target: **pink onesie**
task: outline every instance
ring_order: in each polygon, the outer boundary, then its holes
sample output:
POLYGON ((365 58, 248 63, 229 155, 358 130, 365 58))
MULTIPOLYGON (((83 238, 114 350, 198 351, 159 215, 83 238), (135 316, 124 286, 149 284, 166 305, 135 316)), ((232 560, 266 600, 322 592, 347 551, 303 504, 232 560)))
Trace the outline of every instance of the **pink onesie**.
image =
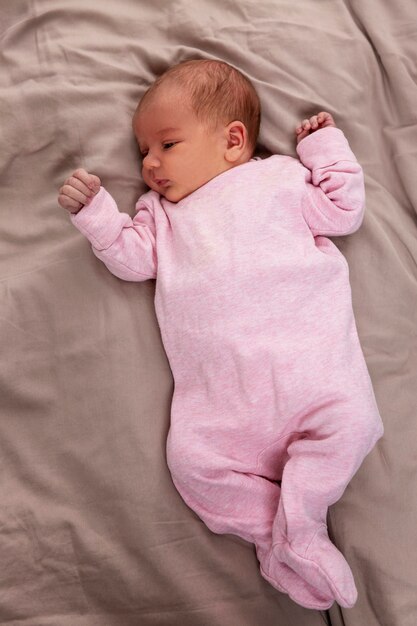
POLYGON ((384 431, 357 332, 352 307, 348 263, 328 236, 347 235, 359 229, 364 215, 364 175, 342 131, 333 127, 317 130, 297 145, 299 159, 279 155, 253 160, 222 173, 176 204, 149 190, 137 201, 135 218, 119 211, 113 199, 103 186, 90 204, 70 219, 91 242, 94 254, 119 278, 130 281, 156 280, 155 307, 163 341, 175 383, 167 448, 167 460, 174 484, 185 501, 214 533, 233 533, 255 544, 262 574, 272 585, 306 608, 327 609, 335 600, 347 608, 355 603, 357 594, 350 567, 328 537, 326 519, 328 507, 339 499, 361 463, 384 431))

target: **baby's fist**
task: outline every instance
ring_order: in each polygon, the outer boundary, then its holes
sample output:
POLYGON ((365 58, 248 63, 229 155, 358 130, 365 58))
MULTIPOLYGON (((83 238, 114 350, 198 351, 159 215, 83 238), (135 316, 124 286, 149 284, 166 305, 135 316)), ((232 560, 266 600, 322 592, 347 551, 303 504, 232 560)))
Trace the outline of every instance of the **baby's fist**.
POLYGON ((323 111, 316 115, 314 115, 309 119, 304 119, 299 126, 297 126, 295 131, 297 136, 297 144, 303 139, 311 133, 319 129, 324 128, 330 126, 336 127, 335 121, 330 113, 323 111))
POLYGON ((72 213, 76 213, 96 195, 100 189, 101 183, 100 179, 95 175, 88 173, 85 169, 79 168, 67 179, 59 190, 58 201, 60 206, 72 213))

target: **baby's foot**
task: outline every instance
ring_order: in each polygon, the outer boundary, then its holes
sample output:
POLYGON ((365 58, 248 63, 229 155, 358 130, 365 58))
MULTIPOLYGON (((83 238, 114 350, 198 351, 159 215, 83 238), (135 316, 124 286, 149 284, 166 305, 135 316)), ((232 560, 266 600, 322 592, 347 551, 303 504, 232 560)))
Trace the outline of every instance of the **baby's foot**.
POLYGON ((282 543, 275 543, 272 549, 277 558, 282 561, 310 585, 319 592, 327 597, 331 596, 343 607, 350 608, 355 604, 357 597, 357 592, 351 570, 344 557, 329 539, 326 526, 321 526, 310 544, 304 556, 297 552, 296 547, 284 539, 282 543))
POLYGON ((314 588, 294 571, 284 563, 280 562, 270 550, 269 555, 264 557, 258 552, 258 557, 261 563, 260 571, 263 577, 275 588, 284 593, 288 594, 291 599, 303 607, 318 610, 325 610, 331 607, 334 602, 334 597, 328 593, 323 593, 319 590, 314 588))

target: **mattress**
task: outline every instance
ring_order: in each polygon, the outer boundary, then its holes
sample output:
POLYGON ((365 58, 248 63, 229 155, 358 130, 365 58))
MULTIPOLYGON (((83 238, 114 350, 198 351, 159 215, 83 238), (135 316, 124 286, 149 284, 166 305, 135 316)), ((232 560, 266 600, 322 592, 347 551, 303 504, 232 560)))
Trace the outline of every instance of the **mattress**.
POLYGON ((412 626, 417 623, 417 456, 416 452, 417 324, 417 135, 416 6, 414 2, 287 0, 155 0, 151 2, 128 0, 17 0, 2 6, 0 14, 0 199, 0 452, 0 623, 15 626, 412 626), (72 226, 68 214, 57 203, 58 188, 78 166, 98 175, 121 209, 133 216, 135 202, 145 190, 131 120, 138 100, 153 80, 169 66, 187 58, 217 58, 235 65, 251 79, 261 98, 263 115, 257 154, 295 155, 295 125, 321 110, 329 111, 345 134, 365 173, 366 209, 362 227, 352 235, 331 239, 347 259, 357 328, 386 432, 355 475, 340 500, 329 509, 330 536, 351 565, 360 596, 352 610, 334 606, 324 613, 300 607, 260 577, 254 546, 232 535, 214 535, 180 498, 170 478, 165 451, 174 383, 154 311, 155 281, 132 283, 115 278, 93 254, 87 240, 72 226))

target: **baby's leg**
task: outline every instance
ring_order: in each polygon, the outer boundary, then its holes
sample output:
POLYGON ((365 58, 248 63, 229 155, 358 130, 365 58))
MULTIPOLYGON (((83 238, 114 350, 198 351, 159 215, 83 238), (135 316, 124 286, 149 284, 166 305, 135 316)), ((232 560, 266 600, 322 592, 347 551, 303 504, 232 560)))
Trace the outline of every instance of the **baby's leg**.
POLYGON ((328 507, 339 499, 364 458, 381 435, 382 427, 378 413, 372 403, 360 402, 361 401, 338 403, 331 400, 326 405, 318 406, 305 417, 305 437, 291 443, 288 449, 289 458, 283 472, 281 497, 273 530, 273 554, 271 562, 275 559, 284 562, 323 594, 332 594, 341 606, 350 607, 355 603, 357 595, 352 573, 345 559, 330 540, 327 533, 326 520, 328 507))
POLYGON ((280 488, 276 483, 256 474, 243 471, 236 459, 232 461, 233 453, 228 457, 202 445, 190 446, 186 437, 182 437, 179 433, 174 437, 171 429, 168 440, 167 451, 167 458, 173 481, 177 489, 188 506, 193 509, 211 530, 216 533, 231 533, 239 536, 255 545, 263 577, 277 589, 288 594, 294 601, 308 608, 321 609, 329 608, 335 600, 331 593, 318 591, 288 566, 274 559, 274 564, 270 567, 272 539, 272 527, 277 511, 280 495, 280 488))

